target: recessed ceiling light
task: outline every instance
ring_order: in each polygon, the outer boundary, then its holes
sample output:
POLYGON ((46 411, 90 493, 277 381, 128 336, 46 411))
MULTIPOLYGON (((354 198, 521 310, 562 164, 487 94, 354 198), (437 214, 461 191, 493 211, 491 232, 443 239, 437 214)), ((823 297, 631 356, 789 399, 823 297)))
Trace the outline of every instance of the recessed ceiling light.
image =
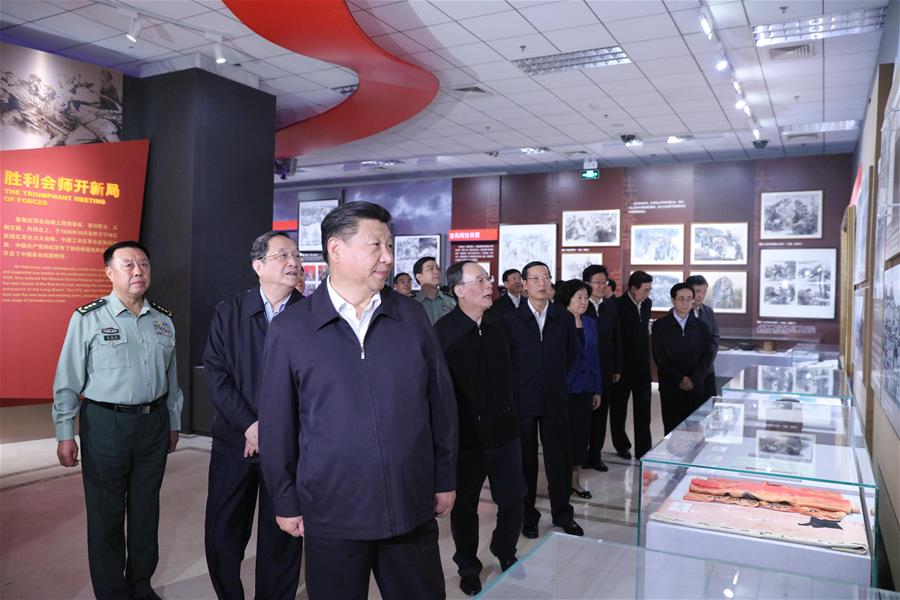
POLYGON ((746 100, 744 98, 740 98, 735 104, 735 109, 739 110, 743 110, 744 108, 747 104, 746 100))
POLYGON ((792 134, 815 133, 827 132, 846 131, 860 128, 860 120, 845 120, 843 121, 825 122, 783 126, 779 128, 780 133, 784 135, 792 134))
POLYGON ((715 66, 718 71, 723 71, 728 68, 728 64, 729 64, 726 58, 722 57, 720 57, 717 62, 715 66))
POLYGON ((527 154, 541 154, 549 151, 549 148, 545 147, 523 147, 525 148, 520 148, 520 152, 527 154))
POLYGON ((679 136, 668 136, 667 141, 668 144, 676 144, 680 143, 684 141, 684 138, 679 136))
POLYGON ((735 79, 732 83, 734 89, 737 94, 741 94, 742 93, 742 89, 740 83, 737 81, 735 79))
POLYGON ((743 111, 746 116, 750 117, 753 114, 749 105, 745 104, 742 108, 743 111))
POLYGON ((359 163, 361 167, 366 168, 375 168, 393 166, 404 162, 400 160, 366 160, 359 163))
POLYGON ((755 140, 759 140, 761 136, 760 132, 758 128, 754 128, 752 132, 755 140))
POLYGON ((887 6, 854 10, 816 17, 771 24, 754 26, 752 31, 757 47, 761 47, 805 40, 813 40, 878 31, 883 29, 887 6))
POLYGON ((631 62, 624 51, 617 46, 564 53, 514 60, 510 61, 527 75, 536 75, 561 72, 621 64, 627 64, 631 62))
POLYGON ((640 138, 636 138, 629 141, 625 142, 624 146, 629 147, 639 147, 643 146, 643 142, 640 138))

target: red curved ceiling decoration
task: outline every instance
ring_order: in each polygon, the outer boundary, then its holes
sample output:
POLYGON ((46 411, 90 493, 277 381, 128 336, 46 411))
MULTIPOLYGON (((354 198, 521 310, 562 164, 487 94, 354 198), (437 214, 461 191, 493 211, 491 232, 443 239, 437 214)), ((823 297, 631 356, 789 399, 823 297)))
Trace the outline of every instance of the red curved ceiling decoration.
POLYGON ((359 27, 342 0, 224 0, 236 17, 256 33, 276 44, 300 54, 349 68, 358 75, 359 89, 342 103, 323 113, 279 129, 276 134, 276 158, 293 157, 363 138, 385 130, 407 120, 417 114, 431 102, 439 88, 438 80, 429 72, 401 60, 377 46, 359 27))

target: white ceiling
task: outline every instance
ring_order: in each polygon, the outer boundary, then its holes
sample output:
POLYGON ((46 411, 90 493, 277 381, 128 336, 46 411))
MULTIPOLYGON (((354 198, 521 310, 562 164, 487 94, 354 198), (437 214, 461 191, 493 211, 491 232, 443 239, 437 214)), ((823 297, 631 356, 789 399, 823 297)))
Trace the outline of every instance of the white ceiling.
MULTIPOLYGON (((706 3, 734 71, 716 72, 716 48, 699 29, 699 0, 346 0, 359 26, 382 48, 434 73, 440 81, 440 93, 426 110, 401 125, 362 140, 299 157, 300 169, 292 181, 324 183, 355 178, 469 173, 540 171, 579 166, 585 155, 598 158, 602 167, 852 152, 859 136, 859 130, 821 134, 817 141, 788 141, 779 135, 778 126, 864 118, 882 34, 878 32, 816 41, 810 57, 772 61, 769 48, 754 47, 751 26, 863 7, 888 5, 888 0, 711 0, 706 3), (509 62, 514 59, 614 45, 621 46, 634 63, 530 77, 509 62), (731 77, 737 78, 769 144, 765 150, 755 149, 747 117, 735 108, 731 77), (393 159, 403 162, 380 171, 359 167, 360 160, 393 159), (625 132, 653 140, 638 148, 626 148, 618 138, 625 132), (692 135, 696 139, 672 146, 663 142, 668 135, 692 135), (512 150, 531 146, 551 148, 550 152, 528 156, 512 150), (465 94, 454 89, 479 85, 488 95, 465 94)), ((213 45, 203 32, 223 34, 229 61, 259 79, 259 88, 277 96, 279 126, 325 111, 345 98, 332 89, 357 82, 352 71, 286 51, 249 31, 220 0, 4 0, 0 6, 0 39, 139 74, 142 66, 197 53, 213 57, 213 45), (124 38, 130 21, 118 8, 133 8, 147 21, 136 45, 124 38)))

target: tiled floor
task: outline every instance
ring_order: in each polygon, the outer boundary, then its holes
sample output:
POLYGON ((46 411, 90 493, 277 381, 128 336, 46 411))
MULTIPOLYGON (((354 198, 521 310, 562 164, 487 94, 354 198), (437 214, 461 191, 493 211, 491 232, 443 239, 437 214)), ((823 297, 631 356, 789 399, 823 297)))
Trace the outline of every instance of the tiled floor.
MULTIPOLYGON (((11 599, 92 598, 86 553, 84 501, 79 468, 65 470, 56 463, 54 440, 50 439, 29 440, 0 444, 0 598, 11 599)), ((163 487, 160 532, 160 562, 153 583, 159 594, 168 599, 203 599, 215 597, 207 573, 203 542, 203 524, 210 439, 184 435, 177 451, 170 456, 163 487)), ((639 468, 636 463, 624 461, 609 452, 606 457, 610 472, 585 471, 583 478, 594 496, 590 501, 573 498, 577 519, 589 536, 630 544, 635 543, 639 468)), ((481 579, 486 583, 499 574, 499 567, 487 548, 496 510, 486 489, 478 512, 482 516, 479 557, 486 566, 481 579)), ((466 597, 459 591, 448 519, 440 519, 440 544, 448 598, 466 597)), ((255 536, 250 543, 242 571, 245 589, 252 592, 255 551, 255 536)), ((542 536, 551 530, 545 480, 542 475, 539 482, 539 507, 546 514, 539 524, 542 536)), ((658 399, 654 393, 654 441, 662 438, 658 399)), ((520 537, 519 556, 524 555, 535 542, 520 537)), ((373 580, 370 597, 379 597, 373 580)), ((297 598, 307 598, 302 584, 297 598)))

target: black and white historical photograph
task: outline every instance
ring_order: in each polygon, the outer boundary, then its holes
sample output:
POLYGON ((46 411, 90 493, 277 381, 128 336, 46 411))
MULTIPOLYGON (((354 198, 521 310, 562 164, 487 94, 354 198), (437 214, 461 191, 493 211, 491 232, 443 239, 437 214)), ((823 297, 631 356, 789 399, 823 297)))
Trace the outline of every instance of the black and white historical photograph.
POLYGON ((760 239, 809 239, 822 237, 822 221, 823 195, 822 191, 798 191, 794 192, 761 193, 761 222, 760 239))
POLYGON ((321 224, 327 214, 338 206, 339 202, 336 198, 331 200, 302 201, 298 202, 298 249, 302 252, 322 252, 321 224))
POLYGON ((3 67, 0 71, 0 146, 3 150, 24 149, 92 143, 121 141, 123 121, 123 74, 118 71, 11 44, 0 44, 0 53, 3 57, 3 67))
POLYGON ((631 266, 642 265, 683 265, 684 235, 684 224, 668 224, 666 225, 634 225, 631 229, 631 251, 630 262, 631 266))
POLYGON ((825 396, 830 396, 835 393, 834 386, 835 372, 831 367, 813 366, 800 366, 796 368, 794 378, 794 392, 800 394, 805 394, 825 396))
POLYGON ((726 264, 742 265, 747 263, 748 237, 748 223, 692 223, 691 228, 691 264, 726 264))
POLYGON ((555 279, 556 273, 557 237, 555 224, 515 225, 509 225, 499 224, 499 242, 498 273, 502 273, 509 269, 516 269, 521 270, 528 263, 534 261, 540 261, 548 265, 551 274, 555 279))
POLYGON ((815 445, 816 439, 815 435, 764 430, 756 430, 756 448, 758 457, 809 463, 813 462, 815 451, 815 445))
POLYGON ((874 167, 863 167, 859 188, 856 198, 856 221, 854 247, 854 284, 861 283, 868 279, 868 271, 867 266, 870 240, 869 233, 869 227, 871 195, 870 190, 872 183, 872 174, 874 167))
POLYGON ((610 210, 576 211, 563 211, 562 216, 563 239, 562 246, 566 247, 581 246, 618 246, 620 242, 620 210, 615 208, 610 210))
POLYGON ((650 297, 652 301, 652 312, 665 312, 669 310, 673 307, 670 293, 671 287, 676 284, 684 281, 683 272, 679 271, 652 271, 648 270, 647 272, 653 279, 650 297))
POLYGON ((419 258, 427 256, 435 257, 442 271, 446 270, 440 253, 441 245, 441 234, 429 234, 427 235, 398 235, 394 237, 394 274, 405 272, 412 277, 412 289, 417 290, 421 288, 413 273, 413 266, 419 258))
POLYGON ((744 422, 744 405, 739 403, 717 402, 711 412, 701 422, 701 427, 706 441, 711 442, 730 444, 743 444, 744 422))
POLYGON ((882 406, 896 432, 900 436, 900 264, 884 272, 883 334, 882 382, 880 400, 882 406))
POLYGON ((583 270, 590 265, 603 265, 603 253, 564 253, 561 254, 561 280, 582 279, 583 270))
POLYGON ((775 392, 791 392, 794 387, 795 370, 793 367, 772 365, 759 365, 757 372, 757 386, 759 390, 775 392))
POLYGON ((708 288, 704 303, 714 309, 716 313, 744 314, 747 310, 747 273, 743 271, 698 271, 692 270, 690 275, 701 275, 708 281, 708 288))
POLYGON ((791 249, 761 249, 760 254, 760 304, 759 313, 761 317, 809 318, 829 319, 834 317, 836 302, 836 249, 791 249))

